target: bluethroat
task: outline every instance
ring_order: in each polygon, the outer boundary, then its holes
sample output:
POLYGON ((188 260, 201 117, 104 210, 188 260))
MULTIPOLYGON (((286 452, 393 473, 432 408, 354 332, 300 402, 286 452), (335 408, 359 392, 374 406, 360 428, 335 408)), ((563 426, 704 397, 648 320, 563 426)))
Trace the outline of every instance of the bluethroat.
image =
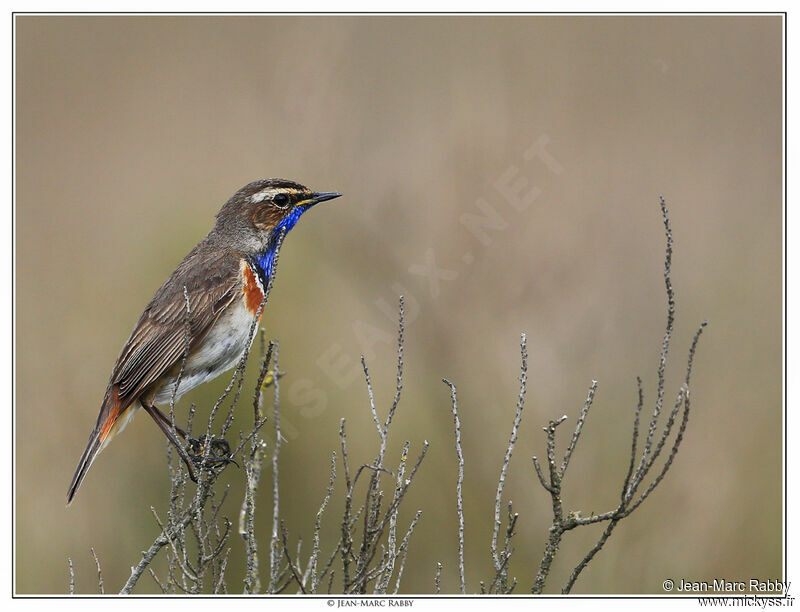
MULTIPOLYGON (((156 293, 144 310, 114 366, 96 423, 68 489, 67 504, 71 502, 96 456, 130 421, 140 406, 147 412, 178 451, 195 481, 192 458, 176 436, 187 437, 156 405, 167 403, 202 383, 214 378, 236 365, 255 335, 250 333, 252 324, 260 309, 269 280, 275 272, 276 249, 283 238, 295 225, 302 214, 318 203, 340 197, 339 192, 319 193, 286 179, 266 179, 250 183, 235 193, 218 212, 213 229, 183 260, 156 293)), ((190 447, 198 441, 188 440, 190 447)))

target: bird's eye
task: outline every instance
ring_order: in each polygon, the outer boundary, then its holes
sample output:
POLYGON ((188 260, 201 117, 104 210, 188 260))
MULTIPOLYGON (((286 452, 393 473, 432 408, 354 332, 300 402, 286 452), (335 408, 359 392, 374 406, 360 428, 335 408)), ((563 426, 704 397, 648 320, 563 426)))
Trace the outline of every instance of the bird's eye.
POLYGON ((287 194, 283 193, 279 193, 274 196, 272 200, 273 204, 279 208, 283 209, 287 207, 289 203, 289 198, 287 194))

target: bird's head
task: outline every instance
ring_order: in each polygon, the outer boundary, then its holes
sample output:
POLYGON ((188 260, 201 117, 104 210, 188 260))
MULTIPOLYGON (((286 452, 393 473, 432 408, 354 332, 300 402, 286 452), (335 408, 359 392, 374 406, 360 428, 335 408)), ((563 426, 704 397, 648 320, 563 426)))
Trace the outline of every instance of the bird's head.
POLYGON ((288 233, 295 225, 303 213, 318 203, 339 197, 341 193, 331 192, 315 192, 300 184, 286 179, 272 178, 253 182, 243 187, 232 196, 217 214, 217 222, 214 231, 228 241, 246 251, 257 253, 273 248, 279 236, 288 233))

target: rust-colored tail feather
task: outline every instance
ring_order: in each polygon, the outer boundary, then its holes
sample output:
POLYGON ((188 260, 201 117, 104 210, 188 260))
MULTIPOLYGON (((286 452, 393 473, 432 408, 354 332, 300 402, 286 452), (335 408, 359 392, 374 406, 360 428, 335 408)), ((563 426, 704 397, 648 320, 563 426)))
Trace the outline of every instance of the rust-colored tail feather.
POLYGON ((88 443, 79 461, 67 493, 67 505, 70 504, 96 456, 102 448, 121 412, 121 403, 116 389, 109 388, 104 399, 95 427, 90 435, 88 443))

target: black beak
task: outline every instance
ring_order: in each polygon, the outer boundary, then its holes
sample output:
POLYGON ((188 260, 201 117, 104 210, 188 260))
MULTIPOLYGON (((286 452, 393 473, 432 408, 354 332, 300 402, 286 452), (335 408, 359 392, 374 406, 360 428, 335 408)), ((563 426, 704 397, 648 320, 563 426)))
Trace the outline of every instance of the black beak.
POLYGON ((340 197, 343 194, 336 192, 325 192, 321 193, 313 193, 311 203, 316 204, 322 202, 340 197))

